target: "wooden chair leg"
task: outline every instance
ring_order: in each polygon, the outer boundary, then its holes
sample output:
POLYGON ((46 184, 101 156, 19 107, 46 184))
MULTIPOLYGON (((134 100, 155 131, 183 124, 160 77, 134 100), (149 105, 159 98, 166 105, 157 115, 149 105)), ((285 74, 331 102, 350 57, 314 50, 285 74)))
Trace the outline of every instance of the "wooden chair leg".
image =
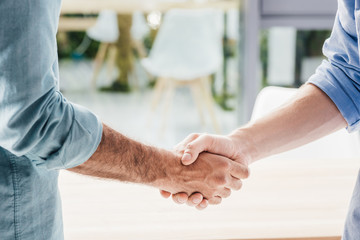
POLYGON ((93 89, 96 89, 96 81, 99 74, 105 58, 106 52, 108 48, 109 44, 107 43, 101 43, 99 47, 99 49, 95 58, 94 63, 94 69, 92 79, 92 85, 93 89))
POLYGON ((205 126, 205 120, 202 108, 203 108, 203 103, 201 90, 200 87, 202 87, 198 84, 191 83, 189 86, 192 93, 193 98, 196 105, 197 109, 199 113, 200 119, 202 126, 205 126))
POLYGON ((166 82, 168 79, 160 77, 160 78, 157 79, 154 89, 154 93, 151 102, 151 110, 154 112, 156 108, 160 101, 162 95, 165 89, 166 83, 166 82))
POLYGON ((162 124, 160 128, 160 137, 163 137, 165 133, 166 127, 167 127, 168 117, 172 103, 175 88, 175 84, 173 80, 171 79, 165 79, 167 80, 166 87, 165 89, 166 93, 164 104, 164 112, 162 124))
POLYGON ((147 57, 147 55, 145 47, 143 43, 142 42, 142 41, 137 40, 133 40, 133 45, 134 47, 137 51, 139 55, 139 58, 142 59, 147 57))
POLYGON ((158 78, 155 84, 150 106, 150 111, 148 114, 147 120, 146 123, 146 128, 150 127, 152 120, 154 114, 156 109, 159 104, 161 98, 164 93, 167 79, 163 78, 159 77, 161 78, 158 78))
POLYGON ((204 77, 199 80, 200 89, 201 89, 204 101, 210 115, 211 120, 215 131, 216 133, 221 134, 221 129, 216 117, 215 112, 214 106, 214 102, 212 97, 210 88, 209 83, 209 77, 204 77))
POLYGON ((107 74, 109 79, 112 80, 113 74, 115 67, 116 60, 117 54, 117 49, 115 45, 113 43, 109 48, 109 54, 107 68, 107 74))

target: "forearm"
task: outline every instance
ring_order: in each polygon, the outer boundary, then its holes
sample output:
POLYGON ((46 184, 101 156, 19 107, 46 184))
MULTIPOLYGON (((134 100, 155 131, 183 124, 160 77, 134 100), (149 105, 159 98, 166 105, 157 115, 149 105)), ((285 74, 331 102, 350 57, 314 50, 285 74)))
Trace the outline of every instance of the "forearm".
POLYGON ((258 120, 238 129, 229 136, 234 140, 241 151, 240 155, 250 156, 250 163, 262 158, 298 147, 320 138, 347 126, 346 122, 335 105, 328 96, 319 89, 313 85, 307 84, 300 89, 296 97, 291 101, 274 112, 258 120))
POLYGON ((196 192, 201 192, 208 199, 210 203, 219 203, 219 197, 227 197, 230 193, 230 189, 238 189, 242 186, 240 179, 245 178, 248 170, 241 165, 223 157, 206 153, 200 155, 198 161, 190 166, 183 166, 180 160, 181 156, 169 151, 145 145, 130 139, 104 125, 102 140, 96 151, 89 160, 82 164, 69 170, 78 173, 103 178, 113 179, 121 181, 145 184, 151 186, 165 190, 171 193, 183 192, 189 194, 196 192))
POLYGON ((178 156, 171 152, 142 144, 128 138, 105 125, 103 125, 103 133, 101 142, 96 151, 86 162, 76 167, 68 170, 78 173, 103 178, 113 179, 128 182, 140 183, 159 187, 165 179, 174 174, 174 173, 168 171, 177 171, 180 160, 178 156))

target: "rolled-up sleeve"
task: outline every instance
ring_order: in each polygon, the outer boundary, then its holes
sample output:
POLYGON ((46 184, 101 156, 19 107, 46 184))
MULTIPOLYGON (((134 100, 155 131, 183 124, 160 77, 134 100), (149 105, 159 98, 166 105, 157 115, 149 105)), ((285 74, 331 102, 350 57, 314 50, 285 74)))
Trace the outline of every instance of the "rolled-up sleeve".
POLYGON ((56 34, 61 1, 36 0, 32 1, 8 0, 1 0, 0 5, 0 140, 0 146, 19 156, 28 156, 35 164, 52 169, 59 169, 75 167, 86 161, 96 150, 101 140, 102 132, 102 125, 98 117, 85 108, 67 101, 59 91, 59 80, 56 39, 56 34))
POLYGON ((358 34, 356 29, 354 1, 339 1, 339 8, 332 33, 330 37, 325 43, 323 49, 324 55, 329 59, 324 61, 317 69, 315 74, 307 81, 317 86, 329 96, 335 104, 347 122, 348 124, 347 130, 350 132, 360 130, 360 72, 358 34))

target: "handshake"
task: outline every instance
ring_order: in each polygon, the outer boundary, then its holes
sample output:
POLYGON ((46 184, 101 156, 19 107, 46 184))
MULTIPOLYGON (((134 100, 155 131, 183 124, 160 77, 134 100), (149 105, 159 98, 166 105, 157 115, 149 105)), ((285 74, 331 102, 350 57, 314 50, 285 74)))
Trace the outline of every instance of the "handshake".
POLYGON ((235 135, 225 136, 202 134, 192 134, 175 147, 175 153, 181 161, 180 165, 172 168, 177 169, 172 176, 161 184, 154 185, 160 188, 160 192, 163 197, 168 198, 172 195, 173 201, 179 204, 187 203, 190 206, 194 206, 200 210, 205 208, 210 204, 219 204, 223 198, 229 197, 232 190, 239 190, 242 186, 242 179, 248 178, 249 174, 248 166, 251 161, 250 155, 248 155, 241 146, 241 143, 244 147, 247 143, 243 143, 237 142, 235 135))
POLYGON ((210 204, 219 204, 223 198, 229 197, 232 190, 239 190, 242 186, 242 180, 249 176, 248 165, 258 157, 258 152, 251 137, 252 133, 240 128, 230 135, 226 136, 203 134, 192 134, 175 147, 175 151, 169 151, 146 145, 128 138, 117 132, 104 124, 102 140, 97 150, 88 161, 70 170, 81 174, 104 178, 114 179, 125 182, 130 182, 148 185, 161 189, 161 195, 167 198, 172 195, 175 202, 180 203, 187 203, 191 206, 195 206, 199 209, 204 209, 210 204))

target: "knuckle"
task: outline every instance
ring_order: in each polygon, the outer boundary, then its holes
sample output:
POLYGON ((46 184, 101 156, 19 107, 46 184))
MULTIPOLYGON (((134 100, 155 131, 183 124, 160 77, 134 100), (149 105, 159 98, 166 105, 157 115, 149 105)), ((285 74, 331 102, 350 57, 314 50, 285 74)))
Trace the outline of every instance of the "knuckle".
POLYGON ((199 133, 192 133, 190 136, 190 138, 194 139, 199 137, 201 134, 199 133))
POLYGON ((220 164, 221 169, 224 169, 222 170, 228 171, 231 167, 231 162, 229 161, 221 161, 220 164))
POLYGON ((217 185, 221 185, 222 186, 226 184, 227 182, 227 180, 225 176, 223 175, 218 175, 215 180, 215 182, 217 185))
POLYGON ((186 147, 188 151, 189 149, 190 151, 194 149, 195 149, 195 147, 193 143, 189 143, 189 145, 188 143, 186 147))

